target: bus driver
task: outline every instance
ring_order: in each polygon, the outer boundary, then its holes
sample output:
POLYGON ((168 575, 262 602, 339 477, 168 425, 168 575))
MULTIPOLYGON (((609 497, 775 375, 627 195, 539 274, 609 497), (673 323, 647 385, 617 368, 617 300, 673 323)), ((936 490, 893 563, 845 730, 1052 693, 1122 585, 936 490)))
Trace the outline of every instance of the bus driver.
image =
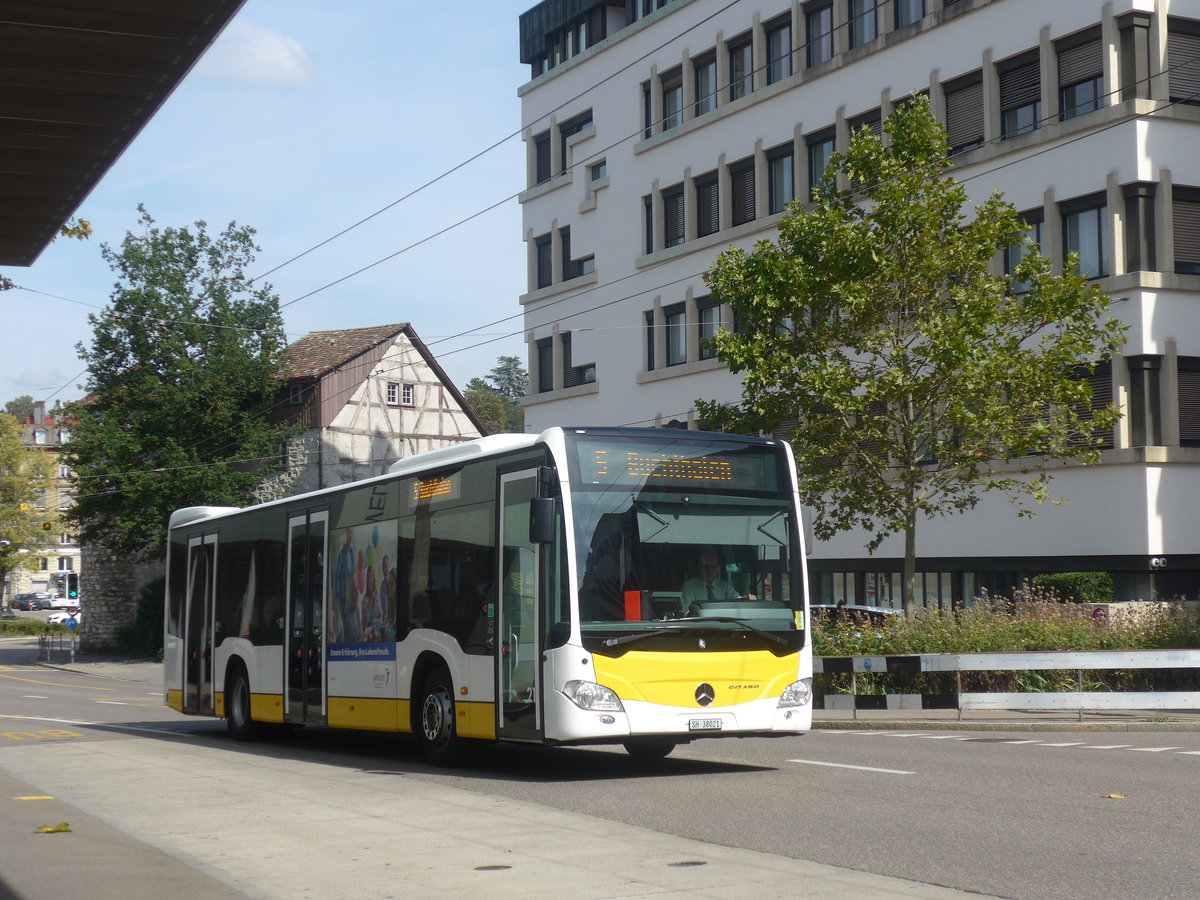
POLYGON ((697 564, 698 575, 685 581, 681 589, 681 605, 684 610, 690 610, 695 603, 738 599, 740 595, 729 582, 723 580, 718 577, 720 567, 716 553, 706 551, 699 556, 697 564))

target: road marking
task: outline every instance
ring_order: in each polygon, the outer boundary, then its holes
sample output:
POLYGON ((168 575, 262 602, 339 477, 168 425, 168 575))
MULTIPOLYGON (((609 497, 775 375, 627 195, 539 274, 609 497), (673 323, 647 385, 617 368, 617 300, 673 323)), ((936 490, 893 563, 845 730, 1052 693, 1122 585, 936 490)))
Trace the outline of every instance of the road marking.
POLYGON ((1092 745, 1081 748, 1084 749, 1108 750, 1117 749, 1123 749, 1130 748, 1134 745, 1092 745))
POLYGON ((1001 743, 1012 744, 1038 744, 1043 743, 1039 740, 1027 739, 1015 739, 1013 740, 1009 740, 1001 741, 1001 743))
POLYGON ((24 695, 24 699, 49 699, 48 696, 42 695, 24 695))
POLYGON ((1055 743, 1047 742, 1042 744, 1042 746, 1049 747, 1067 747, 1080 746, 1085 742, 1063 742, 1055 743))
POLYGON ((123 701, 110 700, 98 699, 94 699, 93 702, 104 704, 113 705, 130 705, 123 701))
POLYGON ((167 735, 176 737, 186 736, 189 732, 150 727, 126 725, 85 720, 79 720, 45 717, 0 714, 0 719, 9 719, 25 721, 39 721, 111 730, 167 735))
POLYGON ((1200 751, 1180 751, 1180 755, 1196 755, 1200 756, 1200 751))
POLYGON ((788 762, 811 765, 840 768, 889 774, 906 775, 915 775, 915 772, 882 768, 836 763, 832 762, 798 759, 789 759, 788 762))
POLYGON ((36 801, 53 800, 57 798, 47 795, 41 795, 39 796, 19 796, 11 798, 15 801, 36 801))
POLYGON ((1173 750, 1179 750, 1182 748, 1176 747, 1150 747, 1146 748, 1131 748, 1140 752, 1163 752, 1173 750))
POLYGON ((970 740, 970 737, 955 735, 921 735, 922 739, 937 740, 952 740, 963 741, 970 740))
POLYGON ((93 685, 73 685, 61 682, 49 682, 9 675, 0 674, 0 678, 17 681, 48 686, 86 690, 93 690, 112 691, 116 688, 98 688, 93 685))

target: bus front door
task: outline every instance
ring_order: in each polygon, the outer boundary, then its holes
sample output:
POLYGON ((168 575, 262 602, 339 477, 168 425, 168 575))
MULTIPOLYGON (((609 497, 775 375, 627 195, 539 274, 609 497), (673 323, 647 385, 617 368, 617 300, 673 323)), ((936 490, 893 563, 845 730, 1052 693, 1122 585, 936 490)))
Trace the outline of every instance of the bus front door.
POLYGON ((320 724, 325 721, 324 684, 325 561, 327 544, 327 513, 321 512, 291 517, 289 521, 287 630, 286 683, 287 709, 286 722, 320 724))
POLYGON ((188 564, 183 663, 183 679, 184 685, 183 708, 187 713, 214 713, 213 674, 213 623, 214 611, 216 534, 191 539, 188 548, 188 564))
POLYGON ((542 678, 540 634, 540 546, 530 541, 530 502, 536 495, 536 469, 500 475, 500 518, 499 591, 500 605, 497 626, 497 692, 497 737, 509 740, 539 740, 543 734, 540 710, 542 678))

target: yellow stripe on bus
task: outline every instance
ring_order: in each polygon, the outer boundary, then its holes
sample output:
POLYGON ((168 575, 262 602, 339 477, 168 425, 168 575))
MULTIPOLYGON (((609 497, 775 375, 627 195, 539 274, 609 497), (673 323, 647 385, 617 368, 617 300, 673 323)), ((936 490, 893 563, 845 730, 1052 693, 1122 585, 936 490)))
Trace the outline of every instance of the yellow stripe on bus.
POLYGON ((593 660, 597 682, 615 691, 620 697, 671 706, 696 707, 695 691, 700 683, 709 684, 714 690, 713 706, 728 706, 769 697, 778 697, 786 686, 797 679, 798 654, 777 657, 768 651, 677 653, 632 650, 619 657, 605 657, 594 653, 593 660))
POLYGON ((492 740, 496 740, 496 711, 495 704, 490 702, 464 702, 458 701, 456 705, 457 719, 457 733, 460 737, 492 740))
POLYGON ((183 692, 178 689, 171 689, 167 691, 166 703, 169 708, 182 712, 183 706, 183 692))
POLYGON ((282 723, 284 719, 284 704, 282 695, 268 694, 251 694, 250 699, 251 720, 272 723, 282 723))

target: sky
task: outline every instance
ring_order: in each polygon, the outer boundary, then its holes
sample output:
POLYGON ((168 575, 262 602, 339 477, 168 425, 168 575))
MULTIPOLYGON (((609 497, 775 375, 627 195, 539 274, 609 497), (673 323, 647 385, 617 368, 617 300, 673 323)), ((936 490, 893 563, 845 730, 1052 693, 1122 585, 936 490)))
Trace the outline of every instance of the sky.
POLYGON ((255 227, 261 251, 248 274, 267 280, 280 297, 289 342, 313 331, 411 322, 457 386, 488 374, 500 355, 525 357, 518 298, 526 289, 527 267, 516 194, 524 187, 525 163, 517 88, 528 79, 528 67, 518 63, 518 18, 535 0, 340 0, 249 0, 76 212, 95 229, 89 241, 56 240, 31 267, 0 267, 21 289, 0 293, 5 327, 0 334, 0 405, 24 393, 54 405, 83 397, 84 367, 75 349, 92 338, 88 317, 106 307, 117 278, 99 254, 102 242, 117 248, 127 231, 136 229, 140 202, 161 226, 189 227, 201 219, 215 236, 231 221, 255 227), (506 138, 500 146, 295 262, 288 262, 506 138), (476 217, 434 238, 434 234, 472 215, 476 217))

